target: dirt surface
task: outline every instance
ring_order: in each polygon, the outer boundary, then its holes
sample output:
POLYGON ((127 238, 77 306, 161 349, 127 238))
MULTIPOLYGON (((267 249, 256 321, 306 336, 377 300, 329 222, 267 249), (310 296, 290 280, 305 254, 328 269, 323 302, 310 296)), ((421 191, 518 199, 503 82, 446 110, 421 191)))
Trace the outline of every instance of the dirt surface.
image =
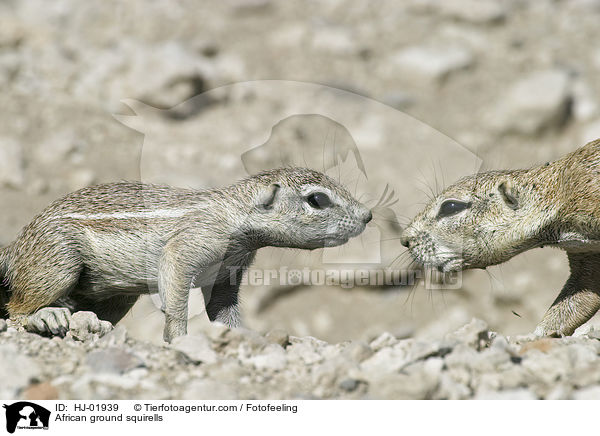
MULTIPOLYGON (((550 161, 600 136, 600 52, 594 43, 599 36, 600 2, 589 0, 557 1, 417 0, 390 2, 337 1, 300 3, 263 0, 229 0, 200 6, 192 1, 108 1, 98 5, 60 0, 50 6, 41 0, 19 0, 0 3, 0 202, 0 242, 5 246, 49 202, 73 190, 95 183, 127 179, 196 187, 222 186, 261 169, 290 164, 313 166, 339 179, 378 212, 363 236, 338 249, 307 252, 277 249, 260 250, 253 271, 276 271, 276 281, 255 280, 242 287, 242 313, 248 334, 262 344, 267 331, 281 330, 322 353, 345 353, 348 341, 362 341, 378 356, 372 341, 389 331, 395 342, 385 349, 393 362, 396 344, 428 344, 438 349, 416 366, 419 372, 451 367, 440 347, 445 335, 479 317, 500 337, 531 333, 567 278, 568 270, 565 253, 548 248, 530 251, 501 266, 463 274, 458 289, 432 289, 431 283, 345 286, 294 282, 305 267, 326 272, 393 270, 400 275, 410 262, 397 239, 401 228, 433 193, 462 175, 483 169, 525 167, 550 161), (431 360, 431 369, 420 367, 431 360)), ((102 388, 100 382, 86 381, 80 391, 56 381, 59 366, 67 378, 75 376, 86 354, 101 347, 88 338, 86 342, 52 340, 11 332, 0 335, 5 352, 11 355, 10 345, 41 346, 40 355, 22 348, 23 359, 41 359, 36 377, 3 394, 23 396, 31 380, 50 381, 64 398, 159 395, 136 386, 130 390, 102 388), (64 347, 55 357, 53 367, 44 360, 64 347)), ((148 372, 183 366, 181 386, 194 374, 211 384, 213 370, 201 363, 167 363, 180 355, 162 345, 163 316, 149 297, 143 297, 121 324, 127 332, 126 353, 158 351, 162 364, 137 355, 148 372)), ((400 390, 380 391, 361 375, 347 377, 358 381, 354 389, 340 391, 337 374, 332 385, 319 391, 319 378, 307 369, 313 379, 310 390, 290 387, 280 397, 407 397, 400 390)), ((248 398, 272 395, 274 391, 258 390, 260 372, 209 334, 209 343, 221 363, 235 354, 232 372, 248 373, 253 382, 226 395, 248 398)), ((192 292, 190 334, 202 336, 206 330, 201 291, 192 292)), ((595 338, 553 340, 559 350, 577 348, 596 351, 595 338)), ((436 387, 414 397, 473 397, 480 390, 466 380, 464 394, 444 394, 436 387)), ((521 368, 519 343, 501 340, 512 367, 521 368)), ((569 397, 574 389, 598 383, 593 377, 585 382, 570 382, 559 397, 569 397)), ((287 362, 303 356, 285 348, 272 352, 287 362)), ((529 381, 513 385, 493 382, 488 390, 518 389, 529 381)), ((527 385, 528 396, 549 397, 549 390, 527 385)), ((498 339, 464 352, 487 353, 498 339)), ((203 396, 173 388, 166 396, 203 396)), ((405 373, 395 366, 390 372, 400 386, 405 373)), ((236 347, 245 347, 246 334, 234 334, 236 347)), ((264 351, 263 345, 247 352, 255 357, 264 351)), ((285 365, 273 377, 286 377, 285 365)))
POLYGON ((584 335, 560 339, 521 337, 508 338, 490 331, 485 322, 474 319, 468 324, 434 340, 400 339, 386 332, 369 342, 353 341, 331 344, 312 337, 290 337, 283 331, 273 331, 264 336, 250 330, 240 329, 230 330, 222 326, 206 325, 203 332, 178 338, 169 346, 159 346, 131 338, 121 325, 101 338, 72 329, 65 339, 50 339, 9 329, 0 334, 0 370, 11 375, 0 387, 0 398, 51 399, 340 399, 597 399, 600 395, 600 338, 598 330, 590 330, 584 335))

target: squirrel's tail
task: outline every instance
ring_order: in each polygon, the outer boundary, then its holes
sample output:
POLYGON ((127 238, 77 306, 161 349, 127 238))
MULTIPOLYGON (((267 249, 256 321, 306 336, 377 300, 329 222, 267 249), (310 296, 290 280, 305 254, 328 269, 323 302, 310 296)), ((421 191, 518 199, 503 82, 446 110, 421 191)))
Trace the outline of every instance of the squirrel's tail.
POLYGON ((8 312, 6 306, 9 300, 9 288, 7 280, 8 266, 8 247, 3 247, 5 248, 0 248, 0 319, 4 319, 8 318, 8 312))

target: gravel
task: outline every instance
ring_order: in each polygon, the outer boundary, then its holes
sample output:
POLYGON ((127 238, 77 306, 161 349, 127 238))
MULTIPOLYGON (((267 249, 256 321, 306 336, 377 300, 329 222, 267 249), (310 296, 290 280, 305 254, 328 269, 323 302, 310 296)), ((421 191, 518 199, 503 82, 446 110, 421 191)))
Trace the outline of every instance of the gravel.
POLYGON ((308 337, 289 337, 290 344, 284 347, 248 330, 231 330, 218 326, 207 328, 207 334, 178 337, 169 345, 154 345, 129 338, 122 326, 100 338, 91 335, 84 340, 49 338, 12 330, 0 333, 0 369, 7 376, 0 392, 3 398, 41 399, 45 398, 78 399, 128 398, 241 399, 359 398, 364 399, 594 399, 600 398, 600 341, 594 337, 598 333, 559 339, 530 339, 507 337, 489 331, 483 320, 475 320, 437 340, 418 340, 412 339, 376 341, 377 352, 366 343, 355 341, 331 344, 308 337))

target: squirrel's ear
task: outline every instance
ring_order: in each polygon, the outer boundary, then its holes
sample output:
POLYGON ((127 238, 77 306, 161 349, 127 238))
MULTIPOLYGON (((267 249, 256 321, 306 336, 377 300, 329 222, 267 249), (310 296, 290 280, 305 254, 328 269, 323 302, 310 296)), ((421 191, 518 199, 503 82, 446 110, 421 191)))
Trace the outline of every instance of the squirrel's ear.
POLYGON ((267 210, 272 209, 274 203, 277 197, 278 192, 280 188, 280 184, 274 183, 269 186, 262 191, 259 195, 258 200, 258 206, 263 209, 267 210))
POLYGON ((506 180, 498 184, 498 190, 502 198, 508 207, 514 210, 519 209, 519 202, 516 194, 510 181, 506 180))

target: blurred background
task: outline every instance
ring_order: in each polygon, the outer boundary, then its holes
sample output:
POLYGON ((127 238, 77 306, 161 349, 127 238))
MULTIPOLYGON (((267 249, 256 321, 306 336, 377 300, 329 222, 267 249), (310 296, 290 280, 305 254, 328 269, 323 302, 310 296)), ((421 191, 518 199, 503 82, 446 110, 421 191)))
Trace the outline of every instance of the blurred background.
MULTIPOLYGON (((492 168, 522 168, 550 161, 600 136, 600 27, 600 0, 490 1, 486 0, 330 1, 278 2, 273 0, 80 2, 73 0, 1 0, 0 11, 0 244, 9 244, 23 226, 54 199, 87 185, 118 180, 139 180, 202 188, 226 185, 259 170, 286 164, 308 165, 328 172, 379 213, 362 237, 339 249, 309 252, 275 249, 260 250, 254 269, 287 268, 403 268, 409 262, 397 238, 401 229, 432 194, 463 175, 492 168)), ((566 255, 549 248, 526 252, 506 264, 483 271, 465 271, 460 289, 442 291, 408 286, 243 285, 241 310, 247 327, 263 331, 281 328, 295 335, 309 335, 330 341, 373 338, 386 329, 399 337, 438 336, 478 316, 503 334, 530 333, 569 276, 566 255)), ((143 297, 123 322, 134 336, 160 342, 163 318, 149 297, 143 297)), ((192 292, 191 331, 205 323, 200 291, 192 292)))

